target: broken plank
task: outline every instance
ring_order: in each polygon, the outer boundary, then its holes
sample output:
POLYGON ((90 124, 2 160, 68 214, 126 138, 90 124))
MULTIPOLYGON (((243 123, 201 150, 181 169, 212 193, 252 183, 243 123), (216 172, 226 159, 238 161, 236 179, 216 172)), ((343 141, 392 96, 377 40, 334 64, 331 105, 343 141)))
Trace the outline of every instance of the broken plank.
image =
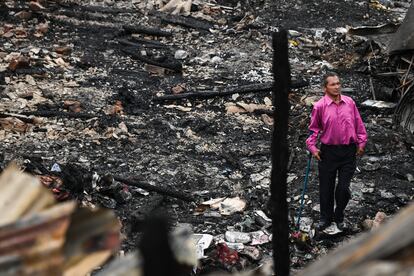
POLYGON ((182 70, 182 64, 176 61, 177 62, 171 61, 173 62, 166 62, 162 63, 162 62, 155 61, 147 57, 142 56, 140 53, 127 49, 122 49, 123 52, 129 55, 133 58, 143 62, 149 64, 164 68, 169 69, 175 72, 181 72, 182 70))
MULTIPOLYGON (((269 82, 266 83, 251 84, 233 87, 223 89, 222 91, 215 91, 195 92, 176 94, 167 95, 156 97, 152 100, 157 101, 163 101, 184 99, 197 98, 204 99, 221 96, 225 96, 235 94, 259 93, 268 92, 272 90, 273 83, 269 82)), ((308 82, 304 81, 297 81, 292 83, 290 86, 291 89, 304 87, 308 85, 308 82)))
POLYGON ((173 15, 158 13, 155 15, 160 18, 163 22, 171 24, 179 25, 185 27, 194 29, 198 29, 208 31, 215 26, 210 22, 203 20, 197 19, 193 17, 187 16, 173 15))
POLYGON ((155 186, 145 182, 141 181, 137 181, 121 177, 115 176, 114 177, 115 180, 128 185, 131 186, 138 187, 148 191, 151 191, 179 199, 189 202, 192 202, 196 199, 192 196, 179 191, 175 191, 171 189, 163 187, 155 186))
POLYGON ((130 34, 136 33, 149 35, 158 36, 163 36, 167 37, 172 36, 172 33, 171 32, 159 29, 147 27, 136 25, 125 25, 123 26, 122 26, 125 33, 130 34))

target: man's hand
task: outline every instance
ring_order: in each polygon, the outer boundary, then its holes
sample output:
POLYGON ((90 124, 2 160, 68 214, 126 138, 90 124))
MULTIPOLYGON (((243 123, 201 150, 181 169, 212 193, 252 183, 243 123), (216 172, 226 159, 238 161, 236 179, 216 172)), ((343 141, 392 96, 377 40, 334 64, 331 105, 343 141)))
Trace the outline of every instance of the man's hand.
POLYGON ((321 161, 320 152, 321 151, 317 151, 311 155, 315 156, 313 157, 319 161, 321 161))
POLYGON ((364 148, 358 147, 356 153, 357 156, 362 156, 364 153, 364 148))

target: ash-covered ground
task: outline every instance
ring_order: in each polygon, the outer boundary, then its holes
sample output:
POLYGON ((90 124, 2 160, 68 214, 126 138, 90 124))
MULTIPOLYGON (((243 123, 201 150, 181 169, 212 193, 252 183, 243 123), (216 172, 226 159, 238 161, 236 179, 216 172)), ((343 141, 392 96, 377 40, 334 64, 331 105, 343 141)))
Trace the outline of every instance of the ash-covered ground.
MULTIPOLYGON (((35 174, 48 174, 55 163, 59 164, 65 185, 60 188, 86 205, 102 205, 115 210, 123 224, 124 250, 133 250, 139 237, 142 220, 154 209, 160 209, 169 214, 172 222, 191 224, 194 232, 221 235, 230 230, 249 232, 267 228, 255 222, 254 211, 261 210, 267 212, 271 165, 270 147, 273 122, 268 114, 271 109, 271 92, 237 94, 207 99, 185 99, 174 101, 156 101, 159 96, 192 92, 218 91, 229 87, 272 82, 272 62, 271 33, 282 28, 289 29, 289 46, 292 76, 293 80, 310 82, 308 86, 291 91, 289 142, 290 157, 288 183, 289 207, 293 218, 298 207, 307 158, 305 144, 312 102, 322 96, 321 77, 328 69, 340 73, 345 93, 357 102, 369 135, 366 155, 358 161, 358 169, 352 182, 352 198, 347 211, 347 218, 352 225, 350 232, 331 238, 313 236, 305 248, 292 244, 292 267, 300 268, 363 230, 361 224, 366 218, 373 218, 379 210, 391 216, 413 198, 414 147, 411 138, 399 130, 393 121, 393 110, 363 107, 360 103, 372 97, 367 66, 374 72, 394 71, 385 49, 363 37, 347 35, 345 28, 388 23, 400 23, 411 1, 385 1, 383 6, 368 5, 367 1, 253 1, 222 1, 194 2, 191 13, 202 26, 187 27, 167 22, 162 13, 148 10, 145 1, 44 1, 42 8, 29 7, 27 1, 7 1, 0 8, 1 29, 0 36, 0 112, 38 115, 53 111, 56 116, 37 116, 42 119, 19 127, 2 124, 0 132, 0 158, 3 169, 10 161, 16 161, 35 174), (148 193, 120 182, 112 182, 109 176, 97 186, 91 184, 94 172, 101 176, 108 175, 127 178, 180 192, 194 199, 190 202, 153 192, 148 193), (200 209, 200 202, 213 198, 238 196, 248 204, 244 211, 225 216, 218 212, 200 209), (164 31, 169 34, 152 35, 131 30, 125 26, 137 26, 164 31), (9 64, 20 56, 29 60, 15 69, 9 64), (67 116, 68 112, 89 115, 78 119, 67 116), (30 16, 17 15, 23 11, 30 12, 30 16), (171 64, 180 65, 181 69, 172 69, 171 64)), ((311 229, 318 218, 317 166, 313 163, 303 215, 311 229)), ((398 98, 391 92, 395 84, 391 78, 373 78, 373 85, 379 99, 396 102, 398 98)), ((256 260, 246 257, 236 268, 255 267, 271 255, 271 242, 255 246, 263 256, 256 260)), ((211 258, 203 261, 200 273, 216 269, 225 269, 211 258)))

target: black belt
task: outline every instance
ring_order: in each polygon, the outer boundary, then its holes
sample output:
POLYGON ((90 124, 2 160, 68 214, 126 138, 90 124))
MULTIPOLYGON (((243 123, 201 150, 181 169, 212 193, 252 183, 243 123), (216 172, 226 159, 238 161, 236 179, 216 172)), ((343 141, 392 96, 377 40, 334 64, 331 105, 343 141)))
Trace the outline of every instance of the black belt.
POLYGON ((353 147, 357 145, 355 143, 345 144, 337 145, 333 145, 323 144, 322 142, 322 146, 324 147, 331 148, 344 148, 353 147))

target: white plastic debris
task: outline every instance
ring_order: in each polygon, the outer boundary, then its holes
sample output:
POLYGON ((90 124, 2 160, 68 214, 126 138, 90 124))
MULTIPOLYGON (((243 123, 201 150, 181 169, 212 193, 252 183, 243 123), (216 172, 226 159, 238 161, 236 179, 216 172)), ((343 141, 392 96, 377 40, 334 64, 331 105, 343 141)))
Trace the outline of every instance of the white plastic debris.
POLYGON ((196 244, 196 248, 197 258, 200 259, 205 258, 204 254, 204 250, 206 250, 211 244, 213 240, 213 236, 208 234, 194 234, 193 236, 195 240, 196 244))
POLYGON ((348 32, 347 28, 341 27, 339 27, 335 29, 335 32, 341 34, 346 34, 348 32))
POLYGON ((182 60, 188 57, 188 53, 186 51, 182 50, 177 50, 174 55, 175 59, 182 60))
POLYGON ((100 176, 96 173, 98 172, 94 172, 92 178, 92 187, 94 190, 97 186, 97 184, 100 179, 100 176))
POLYGON ((220 206, 221 202, 222 202, 226 199, 225 197, 221 197, 221 198, 210 199, 210 200, 202 202, 202 206, 203 205, 209 206, 212 209, 218 209, 220 206))
POLYGON ((237 243, 225 242, 225 243, 229 248, 239 251, 243 250, 245 246, 243 246, 245 245, 241 243, 237 243))
POLYGON ((389 109, 396 108, 394 107, 398 104, 395 103, 382 101, 374 100, 365 100, 361 105, 363 106, 379 108, 389 109))
POLYGON ((218 57, 219 56, 214 56, 211 60, 212 63, 217 64, 218 64, 222 62, 222 58, 218 57))
POLYGON ((246 206, 246 202, 238 197, 234 197, 236 198, 227 198, 223 201, 220 204, 219 210, 220 214, 225 215, 230 215, 234 213, 243 211, 244 210, 246 206))
POLYGON ((198 260, 196 252, 197 252, 195 239, 194 241, 193 236, 193 231, 192 233, 191 225, 187 224, 180 224, 172 231, 170 239, 171 248, 177 261, 182 264, 193 266, 197 265, 198 260))
POLYGON ((264 220, 268 222, 272 222, 272 220, 261 210, 257 210, 253 213, 256 213, 254 214, 260 217, 264 220))
POLYGON ((251 237, 249 233, 240 232, 236 231, 226 231, 225 234, 225 240, 231 243, 240 243, 245 244, 250 242, 251 241, 251 237))
POLYGON ((271 235, 264 231, 260 230, 259 231, 251 232, 250 231, 251 241, 251 245, 258 245, 267 243, 271 241, 271 235))

